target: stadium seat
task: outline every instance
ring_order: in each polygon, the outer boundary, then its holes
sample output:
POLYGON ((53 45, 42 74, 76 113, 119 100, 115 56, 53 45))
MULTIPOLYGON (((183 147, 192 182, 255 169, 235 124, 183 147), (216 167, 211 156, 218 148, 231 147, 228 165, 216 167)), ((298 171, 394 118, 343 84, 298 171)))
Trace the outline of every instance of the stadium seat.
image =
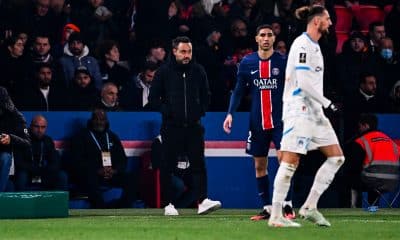
POLYGON ((359 11, 355 11, 354 14, 357 21, 359 25, 360 31, 368 31, 369 24, 376 21, 380 21, 383 22, 385 16, 384 11, 380 8, 376 6, 366 5, 360 5, 360 7, 359 11))
POLYGON ((349 36, 348 32, 338 31, 336 31, 337 43, 336 50, 336 54, 340 54, 342 51, 342 49, 344 42, 348 40, 349 36))
POLYGON ((337 21, 335 27, 335 31, 348 32, 351 30, 352 25, 352 21, 353 15, 351 11, 347 8, 343 6, 337 5, 334 6, 334 7, 337 18, 337 21))

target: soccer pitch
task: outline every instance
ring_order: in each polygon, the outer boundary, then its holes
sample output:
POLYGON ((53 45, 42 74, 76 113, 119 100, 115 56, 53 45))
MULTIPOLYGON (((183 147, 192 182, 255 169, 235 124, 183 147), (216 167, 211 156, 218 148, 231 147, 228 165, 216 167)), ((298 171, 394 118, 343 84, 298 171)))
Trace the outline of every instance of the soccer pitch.
POLYGON ((116 210, 70 210, 70 217, 54 219, 30 219, 0 220, 0 240, 17 239, 38 239, 42 240, 53 239, 97 239, 172 239, 176 240, 181 239, 236 239, 291 240, 300 239, 304 240, 317 239, 330 240, 347 239, 356 240, 377 239, 381 240, 388 239, 400 239, 400 209, 380 209, 374 213, 367 212, 361 209, 322 209, 321 211, 332 224, 331 228, 318 227, 306 221, 298 219, 296 221, 302 224, 302 228, 269 228, 266 221, 251 222, 248 218, 258 211, 251 209, 222 209, 208 215, 197 216, 195 209, 180 209, 180 216, 174 217, 163 216, 163 209, 120 209, 116 210))

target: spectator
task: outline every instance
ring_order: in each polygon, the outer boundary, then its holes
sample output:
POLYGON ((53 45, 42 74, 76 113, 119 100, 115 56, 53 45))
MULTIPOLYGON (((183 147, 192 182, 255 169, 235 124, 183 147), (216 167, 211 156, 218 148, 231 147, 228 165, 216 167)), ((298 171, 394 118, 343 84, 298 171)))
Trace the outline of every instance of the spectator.
POLYGON ((151 43, 149 48, 147 52, 146 59, 144 60, 153 62, 160 66, 165 60, 166 56, 166 51, 164 46, 162 42, 158 41, 153 41, 155 42, 151 43))
POLYGON ((100 45, 98 49, 98 54, 100 61, 99 60, 100 70, 101 74, 103 83, 107 82, 111 82, 115 84, 121 92, 128 84, 130 79, 130 75, 129 71, 120 61, 120 53, 118 43, 112 40, 104 40, 100 45))
POLYGON ((345 98, 345 102, 349 102, 351 97, 353 97, 355 92, 358 90, 360 74, 368 69, 368 63, 370 60, 370 54, 368 50, 368 45, 366 37, 360 32, 355 31, 350 35, 349 40, 344 43, 342 53, 336 57, 336 77, 338 86, 336 88, 345 98))
POLYGON ((95 49, 100 43, 106 39, 116 39, 117 34, 119 30, 119 27, 114 20, 114 13, 108 8, 102 4, 105 2, 102 0, 85 0, 80 7, 73 5, 71 16, 71 20, 79 26, 84 34, 84 38, 89 49, 95 49))
POLYGON ((387 31, 387 36, 393 39, 395 50, 399 51, 400 49, 400 29, 398 25, 400 21, 400 0, 395 0, 394 2, 393 0, 393 5, 392 9, 386 17, 385 20, 385 28, 387 31))
POLYGON ((50 0, 34 0, 36 1, 31 1, 31 5, 27 8, 20 11, 18 16, 16 20, 17 24, 17 30, 22 31, 28 34, 28 36, 33 37, 47 33, 52 41, 56 40, 56 36, 62 28, 62 24, 61 19, 56 16, 52 10, 50 10, 50 0))
POLYGON ((129 87, 122 91, 121 96, 121 103, 122 107, 126 110, 135 111, 140 111, 149 110, 148 102, 148 98, 153 79, 156 72, 159 66, 155 63, 150 61, 145 63, 143 70, 138 73, 134 78, 133 83, 129 85, 129 87))
POLYGON ((97 102, 100 94, 94 84, 93 79, 91 75, 88 70, 83 66, 76 68, 70 92, 71 93, 71 97, 70 101, 71 105, 71 110, 80 111, 87 111, 93 108, 97 102))
POLYGON ((24 92, 18 102, 18 105, 21 110, 32 111, 59 111, 66 110, 66 108, 69 104, 69 97, 68 90, 62 88, 56 84, 58 80, 53 73, 53 69, 49 63, 41 63, 36 66, 34 73, 34 80, 31 86, 20 90, 24 92))
POLYGON ((353 136, 355 132, 351 132, 356 129, 357 121, 361 113, 376 113, 387 112, 388 105, 387 98, 381 95, 378 90, 381 85, 378 85, 379 82, 374 74, 369 72, 365 72, 360 74, 359 83, 359 88, 357 92, 353 92, 353 97, 348 99, 345 106, 346 110, 345 115, 345 137, 353 136))
POLYGON ((386 36, 385 26, 383 22, 371 22, 369 26, 369 50, 373 53, 378 52, 380 48, 380 44, 382 39, 386 36))
POLYGON ((370 61, 370 68, 373 69, 376 75, 380 82, 381 91, 385 96, 389 95, 391 88, 395 83, 398 80, 400 64, 400 60, 399 56, 395 50, 392 39, 388 37, 383 37, 380 43, 379 51, 374 54, 370 61))
POLYGON ((396 82, 392 88, 391 92, 390 93, 390 112, 395 113, 400 113, 400 80, 396 82))
POLYGON ((199 44, 199 49, 196 54, 198 62, 204 67, 209 81, 211 94, 211 100, 209 108, 209 111, 222 111, 227 108, 228 102, 228 92, 225 83, 223 79, 222 74, 224 59, 224 55, 220 40, 222 35, 219 30, 214 27, 210 27, 207 37, 199 44))
POLYGON ((348 176, 348 183, 351 189, 351 207, 361 207, 361 201, 356 199, 361 195, 361 191, 368 191, 368 203, 372 205, 377 203, 379 199, 379 194, 376 190, 380 192, 386 192, 395 190, 398 184, 399 174, 399 156, 400 149, 394 141, 388 136, 377 129, 378 124, 378 120, 376 116, 372 114, 362 114, 359 119, 358 124, 358 134, 346 147, 346 157, 351 160, 345 165, 345 169, 348 176))
POLYGON ((1 75, 0 82, 0 86, 4 87, 8 90, 9 96, 13 99, 19 98, 20 90, 27 86, 25 81, 27 73, 27 63, 26 59, 23 55, 24 50, 24 46, 22 40, 15 36, 13 36, 5 40, 4 48, 0 49, 0 69, 1 75))
POLYGON ((219 201, 213 201, 207 198, 207 179, 204 155, 204 129, 200 121, 202 116, 204 116, 207 109, 209 98, 209 88, 206 74, 202 66, 192 62, 192 45, 190 39, 186 37, 178 37, 172 41, 172 54, 170 62, 162 66, 157 70, 149 96, 149 103, 152 108, 162 113, 162 121, 161 134, 163 141, 163 150, 165 154, 166 160, 161 166, 160 171, 163 199, 166 204, 164 215, 180 215, 175 208, 172 196, 171 181, 171 175, 176 165, 179 156, 187 156, 192 169, 193 179, 193 188, 197 191, 195 195, 199 202, 198 210, 198 214, 205 214, 220 208, 221 204, 219 201))
POLYGON ((89 55, 89 48, 84 44, 84 40, 79 32, 73 32, 70 36, 67 43, 64 48, 64 55, 60 59, 60 63, 63 70, 65 82, 67 87, 71 87, 71 81, 73 78, 75 70, 80 66, 84 66, 93 78, 92 80, 96 88, 99 89, 101 88, 102 82, 99 66, 97 60, 93 57, 89 55))
POLYGON ((17 191, 28 191, 34 182, 34 184, 39 184, 40 189, 47 190, 59 190, 68 191, 67 174, 61 170, 61 162, 60 157, 56 149, 52 138, 46 134, 47 126, 47 121, 45 117, 41 115, 35 115, 32 120, 29 129, 29 133, 31 137, 31 148, 26 151, 22 154, 16 154, 15 157, 16 172, 15 185, 17 191))
POLYGON ((0 140, 0 192, 4 192, 8 181, 9 175, 14 175, 15 171, 14 166, 12 162, 12 154, 17 152, 24 151, 31 146, 30 140, 26 126, 26 122, 22 114, 15 107, 6 89, 0 86, 0 133, 1 131, 0 140))
POLYGON ((118 92, 119 92, 117 87, 114 83, 110 82, 104 84, 101 90, 101 96, 98 103, 96 104, 96 108, 99 108, 104 110, 108 112, 111 111, 122 111, 122 109, 119 105, 118 98, 118 92))
POLYGON ((92 113, 92 115, 87 124, 87 128, 82 130, 74 139, 71 146, 71 152, 74 163, 75 173, 77 173, 77 183, 87 191, 91 205, 95 208, 108 208, 106 207, 118 208, 122 207, 126 208, 130 208, 136 196, 135 191, 137 192, 135 175, 126 171, 127 158, 124 151, 122 144, 117 134, 110 130, 110 125, 105 111, 101 109, 95 109, 92 113), (102 186, 118 186, 123 188, 123 193, 121 197, 118 201, 106 204, 102 194, 102 186))

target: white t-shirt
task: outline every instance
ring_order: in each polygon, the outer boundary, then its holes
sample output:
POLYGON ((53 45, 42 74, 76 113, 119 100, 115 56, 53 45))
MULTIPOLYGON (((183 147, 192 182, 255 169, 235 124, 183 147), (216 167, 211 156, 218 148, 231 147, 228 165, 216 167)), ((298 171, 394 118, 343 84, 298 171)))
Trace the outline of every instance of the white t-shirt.
POLYGON ((311 39, 307 33, 304 33, 296 38, 292 45, 289 53, 286 71, 286 78, 283 97, 283 119, 293 117, 298 117, 302 115, 311 119, 320 118, 323 114, 322 107, 328 107, 331 101, 323 96, 323 77, 324 63, 323 58, 319 44, 311 39))

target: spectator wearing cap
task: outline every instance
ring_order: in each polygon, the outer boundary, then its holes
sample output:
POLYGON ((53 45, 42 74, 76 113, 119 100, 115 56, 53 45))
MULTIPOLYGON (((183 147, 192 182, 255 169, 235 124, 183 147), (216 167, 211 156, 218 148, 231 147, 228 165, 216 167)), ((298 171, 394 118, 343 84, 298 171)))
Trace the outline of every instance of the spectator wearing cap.
POLYGON ((70 110, 81 111, 88 111, 92 109, 98 101, 99 95, 99 90, 95 87, 92 76, 86 67, 82 66, 78 67, 74 73, 73 81, 71 85, 71 100, 70 98, 71 106, 70 110))
POLYGON ((101 88, 102 82, 99 65, 97 59, 89 55, 89 48, 85 44, 83 39, 81 33, 77 32, 73 32, 70 36, 67 43, 64 48, 64 54, 60 59, 60 63, 62 67, 67 88, 71 86, 71 80, 73 79, 75 71, 78 67, 83 66, 85 67, 92 77, 92 81, 93 81, 96 88, 99 89, 101 88))

